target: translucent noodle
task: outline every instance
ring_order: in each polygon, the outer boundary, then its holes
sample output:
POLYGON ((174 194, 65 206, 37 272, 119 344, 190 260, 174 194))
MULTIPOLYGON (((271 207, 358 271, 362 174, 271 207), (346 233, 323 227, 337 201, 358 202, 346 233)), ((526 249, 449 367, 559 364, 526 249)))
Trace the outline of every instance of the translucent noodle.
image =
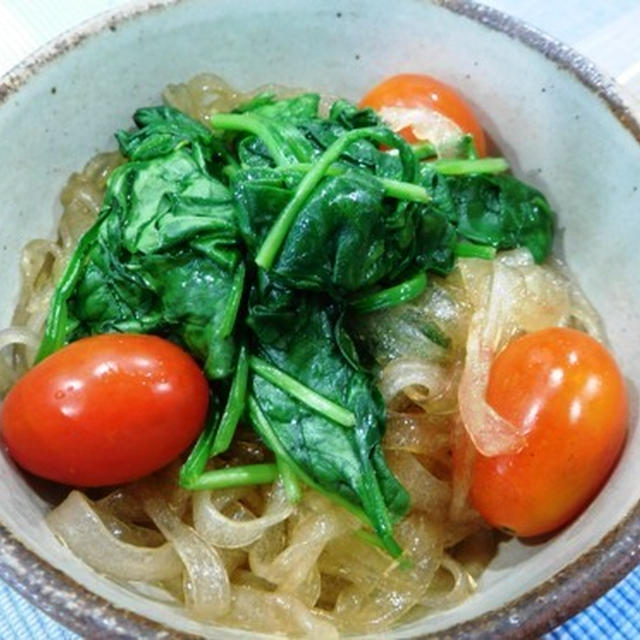
MULTIPOLYGON (((358 339, 368 342, 381 369, 380 386, 389 407, 387 431, 383 443, 390 466, 411 495, 411 511, 395 528, 406 555, 398 562, 371 543, 371 534, 348 513, 307 488, 298 504, 288 504, 279 485, 193 494, 177 488, 177 465, 140 483, 119 488, 96 501, 75 491, 47 517, 59 539, 96 570, 124 583, 143 579, 198 619, 257 632, 263 631, 315 638, 336 638, 340 632, 381 631, 411 616, 455 606, 471 594, 497 547, 493 534, 466 502, 474 451, 463 452, 461 471, 453 477, 451 444, 466 429, 480 449, 498 445, 504 449, 519 446, 509 424, 493 416, 483 400, 490 359, 516 334, 551 325, 576 326, 602 339, 600 320, 559 264, 535 265, 525 249, 502 254, 493 262, 465 258, 447 279, 438 278, 424 296, 392 310, 370 314, 355 328, 358 339)), ((117 152, 100 154, 70 178, 61 196, 63 209, 57 241, 33 240, 24 249, 21 262, 22 289, 11 327, 0 333, 0 387, 4 393, 33 362, 54 287, 80 237, 95 220, 103 199, 108 175, 125 160, 117 152)), ((205 123, 211 110, 228 111, 257 92, 240 93, 212 74, 199 74, 184 84, 168 86, 164 100, 205 123)), ((263 461, 265 450, 250 437, 234 449, 233 464, 263 461)))
POLYGON ((63 209, 59 224, 57 241, 37 239, 30 241, 23 249, 20 263, 21 289, 11 328, 0 331, 0 350, 4 355, 0 360, 0 390, 4 393, 32 364, 44 329, 44 325, 55 286, 80 238, 96 219, 104 197, 108 175, 125 160, 118 152, 101 153, 89 161, 82 172, 72 174, 61 194, 60 198, 63 209), (4 365, 10 360, 10 369, 4 365))

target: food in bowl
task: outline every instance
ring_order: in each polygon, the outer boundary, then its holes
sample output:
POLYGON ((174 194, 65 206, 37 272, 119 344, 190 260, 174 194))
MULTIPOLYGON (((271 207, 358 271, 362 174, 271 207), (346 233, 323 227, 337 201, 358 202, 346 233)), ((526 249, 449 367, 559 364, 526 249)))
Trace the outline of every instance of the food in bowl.
POLYGON ((103 495, 75 491, 47 517, 51 527, 73 551, 99 571, 121 580, 148 582, 201 619, 251 629, 326 637, 337 632, 377 630, 422 611, 451 607, 469 594, 495 549, 494 526, 522 536, 550 533, 573 518, 600 488, 622 448, 626 425, 626 396, 619 370, 600 342, 599 319, 559 264, 549 260, 553 231, 552 212, 543 194, 509 174, 505 159, 487 157, 483 132, 459 96, 431 78, 401 75, 367 96, 360 108, 339 99, 327 105, 317 94, 299 93, 277 99, 270 91, 243 97, 216 78, 201 76, 167 91, 168 106, 141 109, 134 115, 137 131, 117 133, 120 153, 99 156, 68 183, 59 243, 34 242, 26 250, 25 290, 6 341, 22 342, 7 382, 23 373, 3 403, 2 435, 15 460, 34 473, 81 488, 133 482, 103 495), (440 96, 436 111, 420 96, 440 96), (175 460, 200 433, 187 459, 175 460))

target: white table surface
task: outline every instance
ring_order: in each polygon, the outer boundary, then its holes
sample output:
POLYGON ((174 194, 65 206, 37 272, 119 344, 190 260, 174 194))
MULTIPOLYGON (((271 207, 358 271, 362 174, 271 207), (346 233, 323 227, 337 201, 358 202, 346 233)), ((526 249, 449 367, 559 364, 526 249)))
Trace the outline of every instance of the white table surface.
MULTIPOLYGON (((637 103, 640 113, 640 0, 484 0, 486 4, 521 18, 574 48, 591 59, 602 71, 615 79, 637 103)), ((40 46, 75 25, 101 12, 129 4, 128 0, 0 0, 0 76, 40 46)), ((0 585, 0 640, 74 640, 78 637, 59 626, 23 600, 5 585, 0 585)), ((574 637, 571 632, 554 632, 554 637, 574 637)), ((636 613, 640 604, 629 603, 630 610, 636 613)), ((630 638, 634 637, 625 633, 618 637, 630 638)))

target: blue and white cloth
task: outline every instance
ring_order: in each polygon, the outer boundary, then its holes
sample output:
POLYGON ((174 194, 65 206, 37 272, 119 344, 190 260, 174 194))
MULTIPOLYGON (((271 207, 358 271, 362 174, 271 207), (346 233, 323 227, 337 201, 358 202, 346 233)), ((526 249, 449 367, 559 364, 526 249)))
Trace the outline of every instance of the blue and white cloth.
MULTIPOLYGON (((557 0, 481 0, 486 4, 517 16, 571 45, 594 62, 640 100, 640 0, 563 0, 561 11, 557 0)), ((95 14, 125 4, 127 0, 23 0, 0 0, 0 76, 32 51, 65 30, 95 14)), ((640 566, 614 588, 588 608, 547 635, 547 640, 635 640, 640 639, 640 566)), ((78 636, 49 618, 6 585, 0 583, 0 640, 78 640, 78 636)))
POLYGON ((606 638, 608 640, 637 640, 640 636, 640 566, 621 582, 589 607, 550 633, 547 638, 551 640, 582 640, 606 638))
MULTIPOLYGON (((546 636, 547 640, 597 640, 605 638, 609 640, 637 640, 640 636, 640 566, 624 580, 585 610, 554 630, 546 636)), ((55 622, 25 600, 6 585, 0 585, 0 639, 5 640, 80 640, 78 636, 55 622)))

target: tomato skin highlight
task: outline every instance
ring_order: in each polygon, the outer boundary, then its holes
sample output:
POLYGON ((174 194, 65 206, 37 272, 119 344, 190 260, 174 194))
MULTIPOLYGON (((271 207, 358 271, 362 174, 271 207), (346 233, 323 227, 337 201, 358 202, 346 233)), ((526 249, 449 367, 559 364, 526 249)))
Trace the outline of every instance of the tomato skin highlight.
POLYGON ((79 487, 106 486, 135 480, 168 464, 191 444, 203 427, 207 409, 209 389, 205 377, 192 357, 170 342, 154 336, 131 334, 106 334, 78 340, 49 356, 26 373, 13 387, 3 403, 0 415, 2 437, 10 454, 19 465, 37 475, 62 483, 79 487))
MULTIPOLYGON (((471 134, 474 140, 478 157, 486 157, 487 147, 485 135, 472 110, 458 93, 448 85, 430 76, 421 74, 400 74, 386 79, 366 94, 359 104, 361 108, 370 107, 379 112, 384 107, 426 108, 437 112, 451 120, 458 125, 463 132, 471 134)), ((419 140, 414 134, 411 128, 407 127, 398 132, 410 143, 415 143, 419 140)))
POLYGON ((498 356, 492 365, 486 399, 498 413, 521 429, 526 439, 525 447, 516 454, 487 457, 478 454, 473 467, 470 495, 472 504, 491 525, 511 531, 522 538, 553 532, 576 517, 595 496, 609 475, 620 454, 626 435, 628 403, 624 380, 614 359, 602 345, 589 336, 576 330, 556 327, 535 332, 513 340, 498 356))

